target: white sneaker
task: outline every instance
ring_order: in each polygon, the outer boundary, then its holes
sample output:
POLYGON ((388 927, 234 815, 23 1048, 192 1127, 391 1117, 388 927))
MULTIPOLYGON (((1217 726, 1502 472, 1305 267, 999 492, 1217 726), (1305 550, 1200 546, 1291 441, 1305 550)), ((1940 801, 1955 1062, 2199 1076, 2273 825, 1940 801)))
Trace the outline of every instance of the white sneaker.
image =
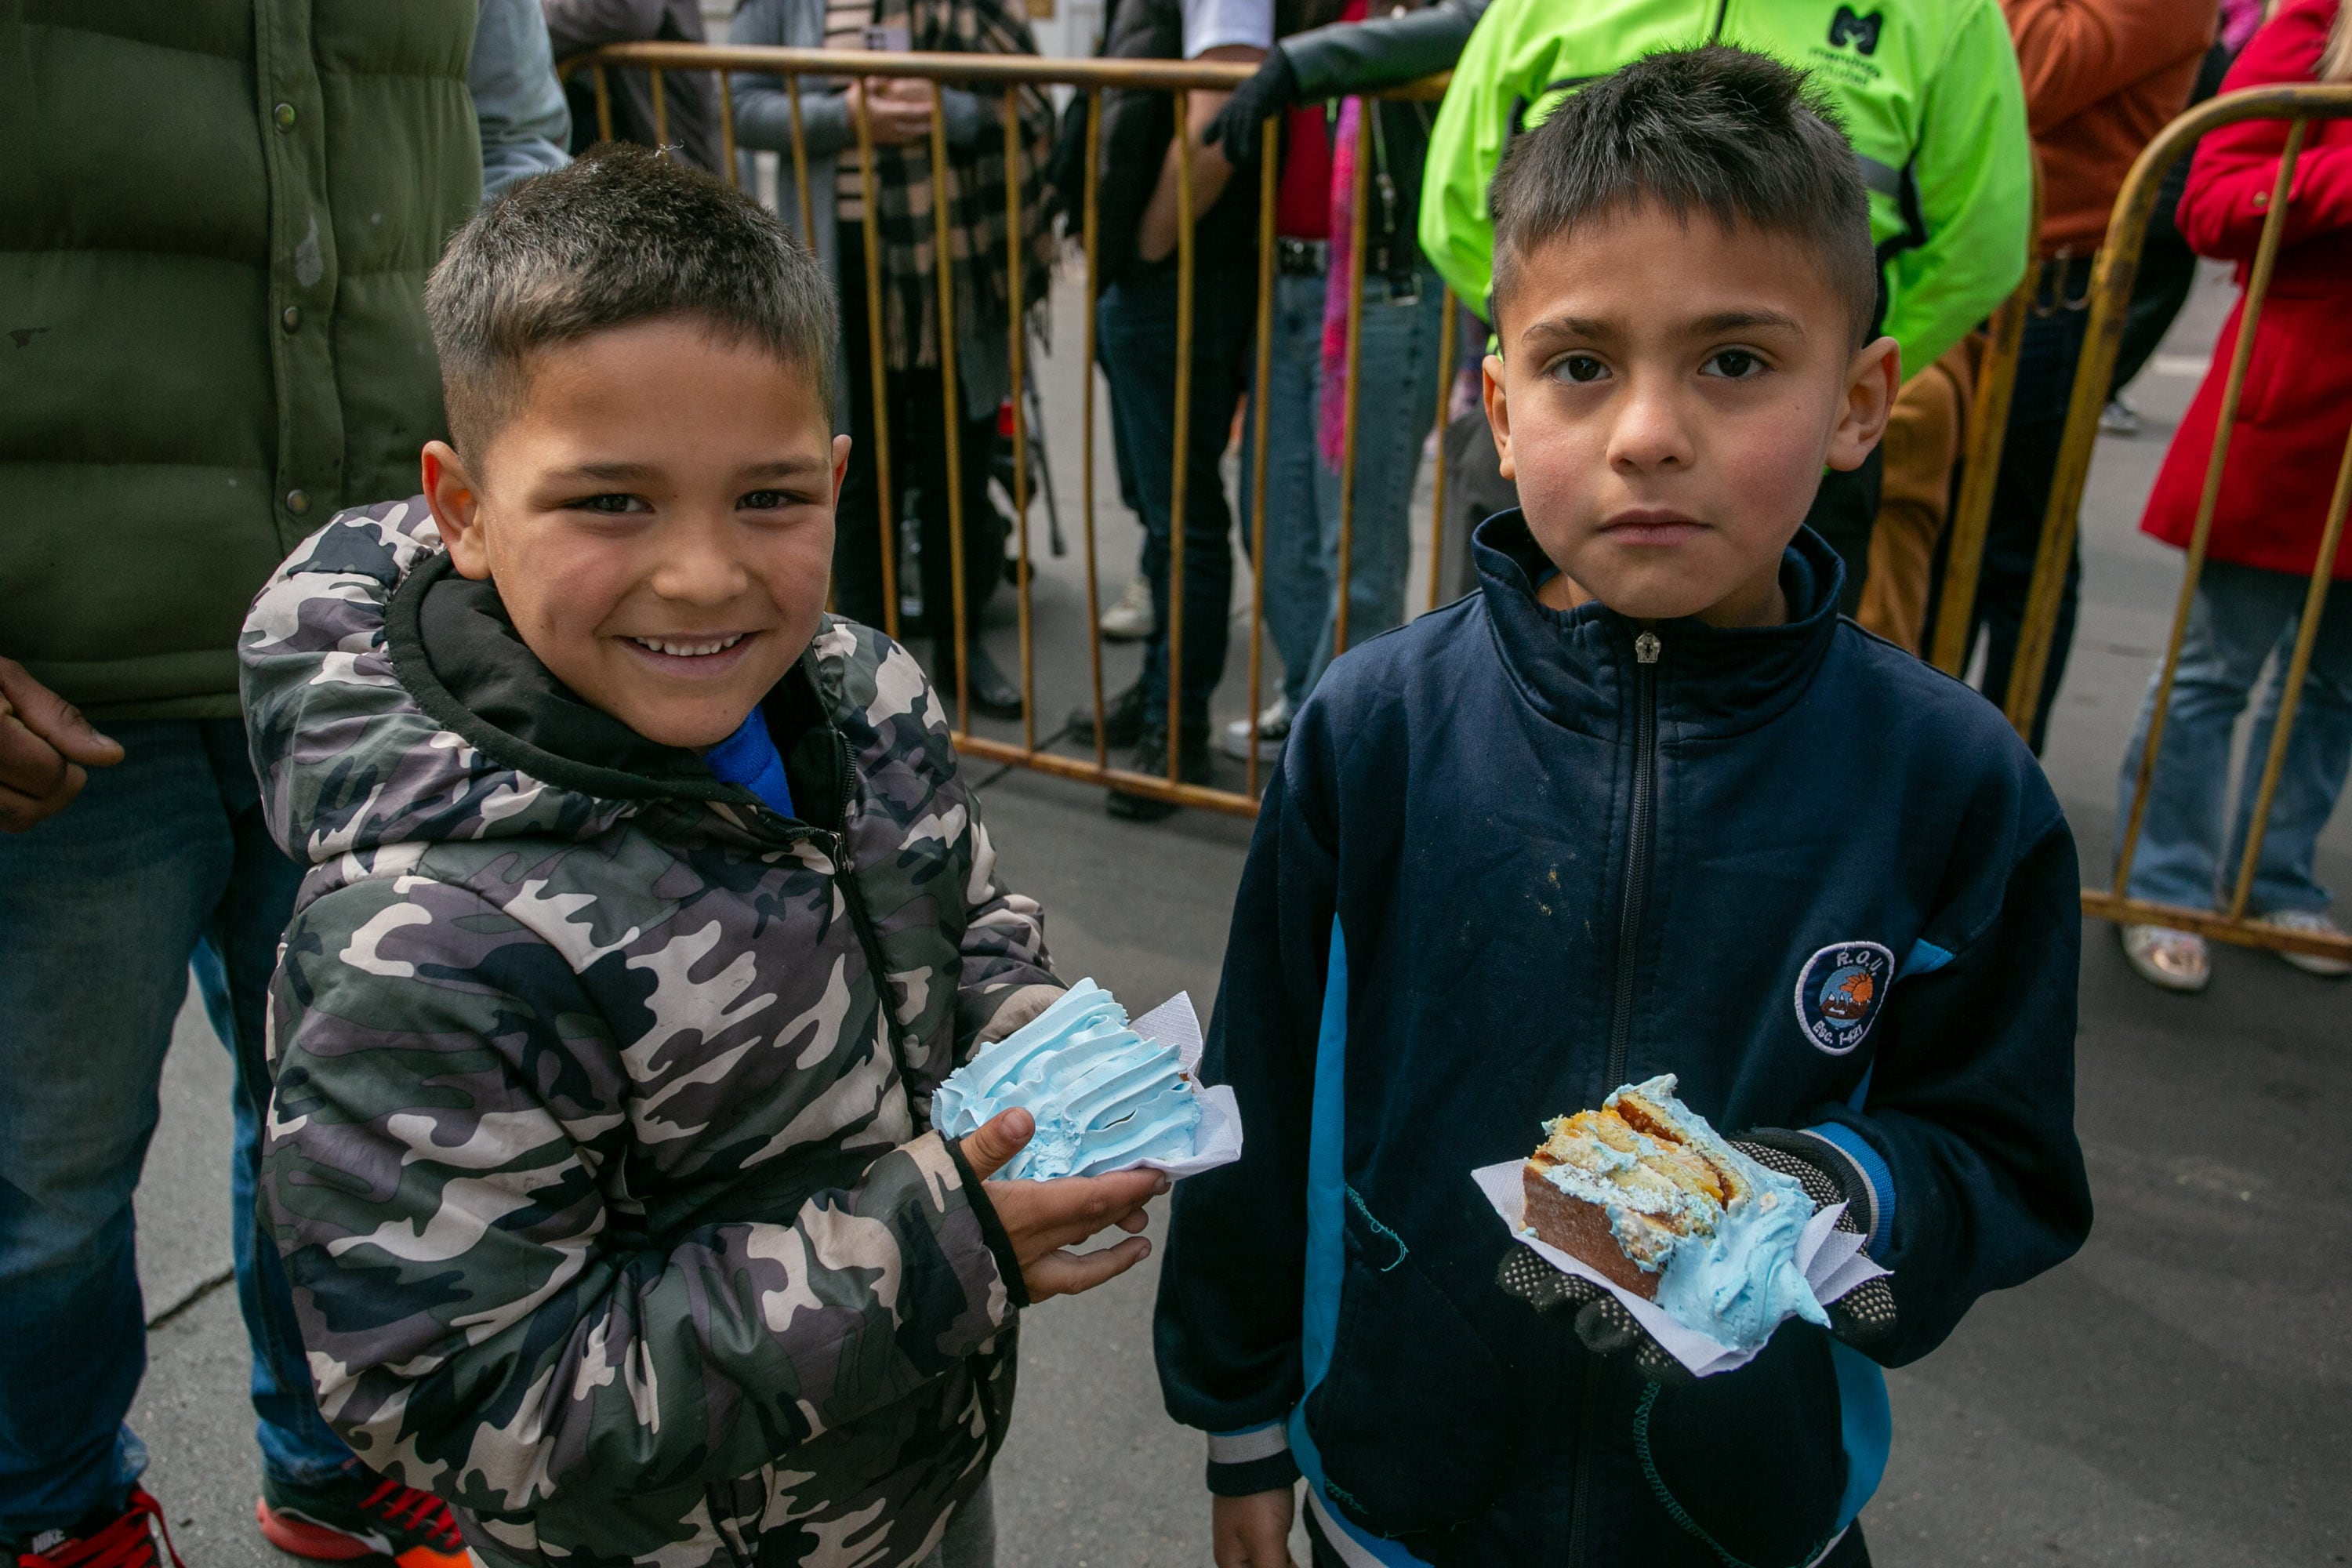
POLYGON ((1229 757, 1246 762, 1251 752, 1252 731, 1255 728, 1257 757, 1262 763, 1276 761, 1292 725, 1293 710, 1286 697, 1278 697, 1261 712, 1254 725, 1247 720, 1230 721, 1223 728, 1219 748, 1229 757))
POLYGON ((2182 993, 2197 993, 2205 990, 2210 980, 2210 954, 2204 937, 2161 925, 2129 924, 2120 927, 2120 938, 2128 963, 2144 979, 2161 988, 2182 993))
POLYGON ((2103 434, 2126 437, 2137 437, 2142 427, 2141 416, 2134 405, 2118 394, 2107 403, 2100 416, 2100 429, 2103 434))
POLYGON ((1150 585, 1147 578, 1139 575, 1129 583, 1116 600, 1102 614, 1098 624, 1102 636, 1112 641, 1135 641, 1150 637, 1156 628, 1150 585))
MULTIPOLYGON (((2279 910, 2254 917, 2256 923, 2303 933, 2339 936, 2347 934, 2323 912, 2305 910, 2279 910)), ((2278 956, 2304 972, 2322 977, 2341 978, 2352 973, 2352 962, 2303 952, 2280 950, 2278 956)))

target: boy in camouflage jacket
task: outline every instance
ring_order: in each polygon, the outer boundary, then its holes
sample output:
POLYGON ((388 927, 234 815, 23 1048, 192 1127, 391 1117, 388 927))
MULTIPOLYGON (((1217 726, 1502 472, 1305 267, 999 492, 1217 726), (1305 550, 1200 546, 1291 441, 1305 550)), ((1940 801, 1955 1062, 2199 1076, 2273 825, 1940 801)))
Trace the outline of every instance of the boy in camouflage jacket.
POLYGON ((247 712, 273 831, 309 869, 269 1001, 276 1082, 260 1207, 290 1275, 322 1411, 370 1465, 457 1504, 473 1550, 491 1563, 898 1564, 986 1561, 982 1482, 1012 1408, 1016 1310, 1034 1297, 1092 1287, 1144 1256, 1140 1237, 1085 1256, 1060 1250, 1110 1225, 1139 1231, 1151 1173, 1056 1183, 985 1182, 1031 1131, 1014 1111, 958 1145, 928 1130, 930 1091, 982 1040, 1007 1033, 1056 994, 1036 903, 1003 888, 936 698, 907 652, 876 632, 821 613, 844 439, 830 436, 831 301, 814 262, 744 197, 649 154, 611 153, 519 188, 458 233, 429 294, 457 445, 425 447, 425 496, 341 513, 300 547, 258 597, 241 640, 247 712))

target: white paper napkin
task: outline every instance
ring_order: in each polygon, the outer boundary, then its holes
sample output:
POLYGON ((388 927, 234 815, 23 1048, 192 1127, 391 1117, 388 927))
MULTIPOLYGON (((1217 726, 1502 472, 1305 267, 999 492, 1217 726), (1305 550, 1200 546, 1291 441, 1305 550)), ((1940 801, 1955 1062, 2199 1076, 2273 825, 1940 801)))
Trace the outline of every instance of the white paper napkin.
MULTIPOLYGON (((1514 1160, 1474 1170, 1472 1178, 1515 1238, 1560 1270, 1599 1283, 1623 1303, 1644 1330, 1695 1375, 1705 1376, 1732 1370, 1752 1359, 1757 1351, 1735 1349, 1683 1325, 1654 1302, 1615 1285, 1581 1260, 1524 1233, 1524 1160, 1514 1160)), ((1798 1262, 1817 1300, 1825 1304, 1839 1299, 1866 1280, 1887 1273, 1861 1252, 1864 1237, 1834 1227, 1845 1205, 1840 1203, 1818 1210, 1804 1229, 1798 1246, 1798 1262)))

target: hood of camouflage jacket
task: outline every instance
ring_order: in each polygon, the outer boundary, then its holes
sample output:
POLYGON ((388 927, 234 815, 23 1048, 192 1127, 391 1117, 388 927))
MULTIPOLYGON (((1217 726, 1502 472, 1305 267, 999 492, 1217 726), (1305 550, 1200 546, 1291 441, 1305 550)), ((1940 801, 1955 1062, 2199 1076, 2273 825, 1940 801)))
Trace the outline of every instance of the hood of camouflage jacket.
POLYGON ((868 628, 832 619, 764 705, 804 817, 784 818, 684 752, 654 744, 566 693, 515 636, 493 589, 454 574, 421 499, 342 513, 303 544, 256 601, 240 645, 248 728, 273 833, 309 868, 269 999, 273 1094, 260 1209, 288 1268, 323 1413, 369 1465, 457 1503, 475 1552, 495 1563, 700 1564, 725 1558, 885 1566, 919 1561, 982 1476, 1010 1414, 1018 1265, 961 1154, 928 1129, 929 1095, 1005 997, 1052 980, 1036 904, 1003 888, 936 698, 906 651, 868 628))

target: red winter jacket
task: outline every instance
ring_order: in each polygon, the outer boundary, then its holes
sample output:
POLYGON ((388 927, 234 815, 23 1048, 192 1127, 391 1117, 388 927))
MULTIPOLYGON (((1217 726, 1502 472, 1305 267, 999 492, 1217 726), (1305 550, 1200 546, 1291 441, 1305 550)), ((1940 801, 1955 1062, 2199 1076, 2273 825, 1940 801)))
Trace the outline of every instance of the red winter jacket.
MULTIPOLYGON (((2231 436, 2209 546, 2210 558, 2305 576, 2312 571, 2327 506, 2352 429, 2352 342, 2343 325, 2352 310, 2352 120, 2314 120, 2295 171, 2283 243, 2262 312, 2231 436)), ((2180 230, 2196 252, 2234 261, 2243 288, 2275 184, 2289 121, 2258 119, 2210 132, 2200 142, 2178 215, 2180 230)), ((2169 447, 2143 518, 2142 531, 2179 546, 2189 542, 2205 477, 2222 392, 2240 329, 2242 299, 2223 327, 2210 369, 2169 447)), ((2252 38, 2225 79, 2222 90, 2312 80, 2340 0, 2290 0, 2252 38)), ((2335 577, 2352 580, 2352 538, 2335 563, 2335 577)))

